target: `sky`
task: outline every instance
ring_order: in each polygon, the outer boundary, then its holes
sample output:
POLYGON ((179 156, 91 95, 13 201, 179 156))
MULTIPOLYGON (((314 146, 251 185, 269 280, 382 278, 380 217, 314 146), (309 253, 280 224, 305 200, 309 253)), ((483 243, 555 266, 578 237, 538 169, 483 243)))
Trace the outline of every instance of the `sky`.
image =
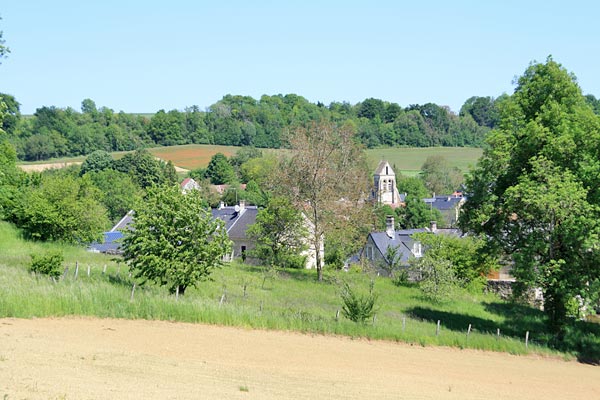
POLYGON ((514 91, 513 81, 534 61, 543 62, 550 55, 576 76, 584 94, 600 95, 600 33, 597 29, 600 5, 597 1, 514 0, 440 1, 326 1, 237 1, 152 1, 105 0, 101 1, 36 1, 18 0, 0 4, 0 29, 11 52, 0 66, 0 92, 15 95, 23 114, 32 114, 41 106, 71 107, 79 111, 82 99, 91 98, 97 105, 132 113, 150 113, 196 105, 204 110, 227 94, 246 95, 259 99, 263 95, 297 93, 312 102, 344 101, 354 104, 371 97, 405 106, 430 102, 450 107, 455 113, 470 96, 496 96, 514 91))

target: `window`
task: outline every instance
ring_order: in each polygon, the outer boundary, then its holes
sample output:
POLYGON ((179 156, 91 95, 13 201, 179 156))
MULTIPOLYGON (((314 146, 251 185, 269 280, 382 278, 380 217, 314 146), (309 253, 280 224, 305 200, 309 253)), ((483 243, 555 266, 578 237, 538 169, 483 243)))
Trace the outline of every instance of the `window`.
POLYGON ((417 257, 421 257, 422 255, 422 247, 420 242, 417 242, 413 243, 413 249, 412 251, 416 258, 417 257))
POLYGON ((370 245, 366 246, 366 255, 367 259, 372 260, 373 260, 373 249, 370 245))

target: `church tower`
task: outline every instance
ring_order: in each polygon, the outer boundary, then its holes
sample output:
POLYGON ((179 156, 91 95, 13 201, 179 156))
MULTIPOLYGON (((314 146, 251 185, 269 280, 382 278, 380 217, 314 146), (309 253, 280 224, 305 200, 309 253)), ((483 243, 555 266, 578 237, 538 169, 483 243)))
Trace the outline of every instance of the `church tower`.
POLYGON ((372 198, 381 204, 387 204, 394 208, 400 206, 401 200, 396 184, 396 177, 395 173, 390 165, 387 161, 381 161, 374 173, 374 185, 372 191, 372 198))

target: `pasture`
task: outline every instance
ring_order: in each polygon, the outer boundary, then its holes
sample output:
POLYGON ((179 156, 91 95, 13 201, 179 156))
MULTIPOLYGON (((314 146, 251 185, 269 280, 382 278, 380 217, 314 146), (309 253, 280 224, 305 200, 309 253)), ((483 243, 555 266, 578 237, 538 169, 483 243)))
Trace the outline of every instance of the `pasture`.
MULTIPOLYGON (((417 174, 427 157, 434 155, 444 156, 450 166, 459 168, 463 173, 467 173, 470 167, 474 166, 483 151, 479 148, 441 147, 432 147, 428 148, 382 148, 366 150, 369 165, 373 171, 381 160, 388 160, 391 165, 396 167, 396 172, 411 175, 417 174)), ((150 153, 166 161, 170 160, 177 167, 189 170, 207 167, 211 157, 217 153, 222 153, 229 158, 236 153, 239 148, 234 146, 204 145, 191 144, 187 145, 149 148, 150 153)), ((44 161, 19 163, 24 170, 38 170, 66 165, 74 163, 80 163, 86 159, 82 156, 77 157, 54 159, 44 161)), ((262 149, 265 154, 279 154, 287 150, 269 149, 262 149)), ((126 152, 116 152, 111 153, 115 159, 121 158, 126 152)))

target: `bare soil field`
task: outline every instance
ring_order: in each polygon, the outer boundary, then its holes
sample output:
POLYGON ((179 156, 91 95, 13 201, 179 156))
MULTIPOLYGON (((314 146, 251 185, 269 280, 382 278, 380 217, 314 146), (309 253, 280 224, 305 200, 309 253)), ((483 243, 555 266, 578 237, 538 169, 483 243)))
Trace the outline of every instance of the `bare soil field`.
POLYGON ((79 165, 83 163, 79 161, 80 162, 57 162, 53 163, 33 164, 22 164, 18 166, 22 169, 27 172, 40 172, 44 170, 51 169, 57 169, 64 168, 71 165, 79 165))
POLYGON ((423 347, 380 341, 355 340, 348 338, 307 335, 297 333, 248 330, 237 328, 155 321, 76 318, 54 319, 0 319, 0 398, 7 399, 363 399, 600 399, 600 367, 553 359, 434 347, 423 347))

